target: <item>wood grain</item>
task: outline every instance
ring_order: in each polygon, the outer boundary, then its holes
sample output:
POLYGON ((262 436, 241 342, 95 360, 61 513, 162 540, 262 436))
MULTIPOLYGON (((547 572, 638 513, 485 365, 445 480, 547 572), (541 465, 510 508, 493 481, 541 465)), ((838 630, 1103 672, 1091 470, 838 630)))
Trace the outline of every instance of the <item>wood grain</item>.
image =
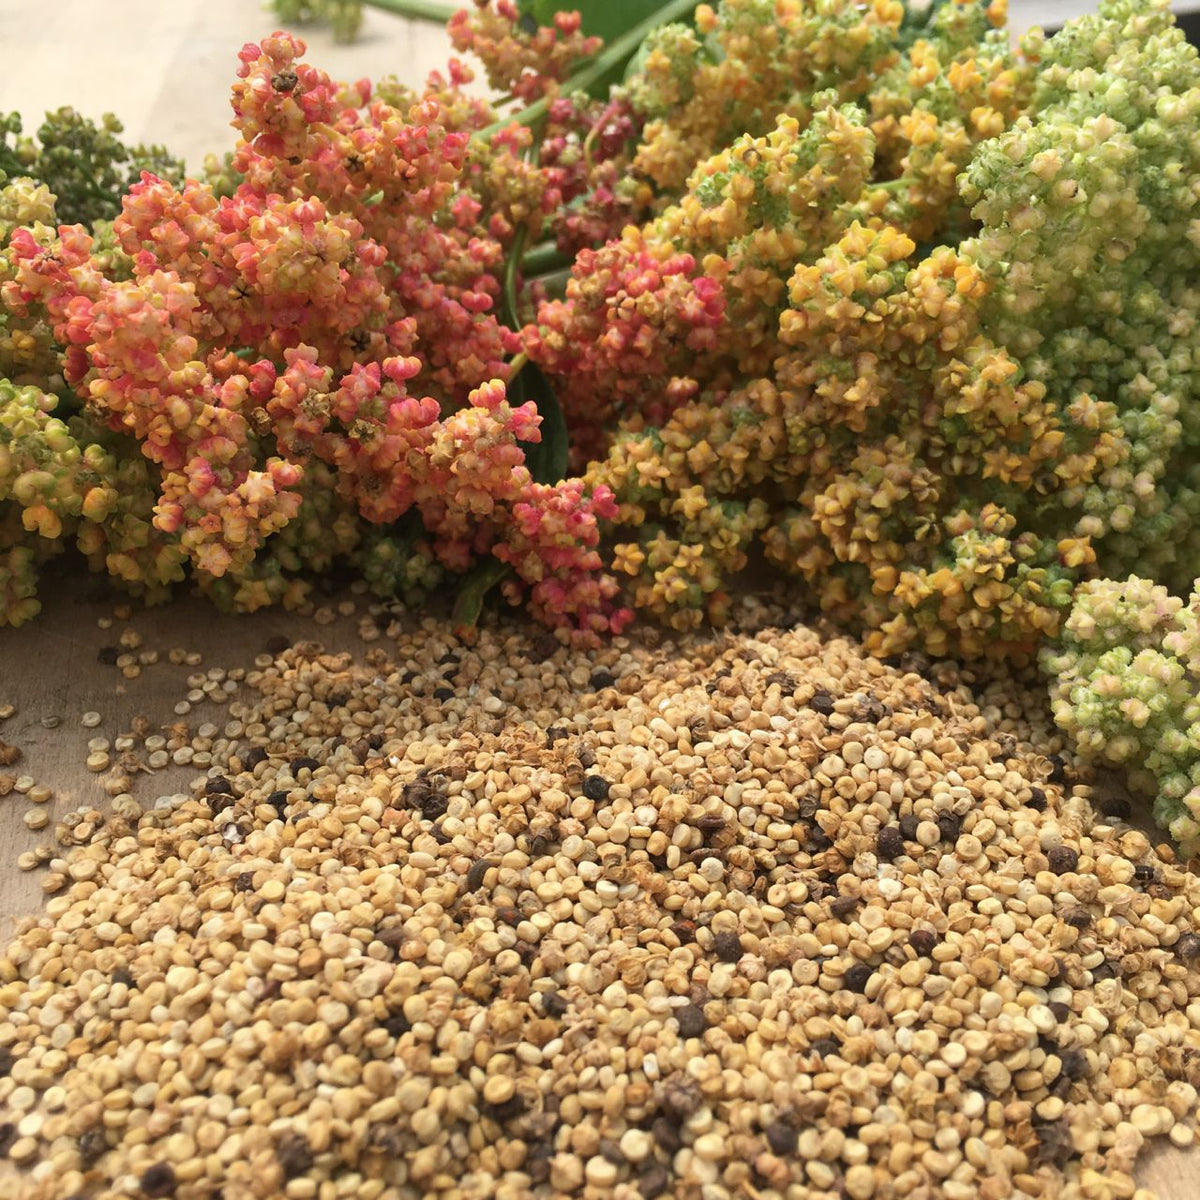
MULTIPOLYGON (((99 630, 96 620, 113 612, 113 603, 78 598, 66 581, 51 586, 51 598, 38 622, 18 630, 0 630, 0 703, 16 704, 18 712, 0 726, 0 737, 21 747, 24 757, 17 766, 56 791, 51 808, 55 816, 84 801, 102 808, 106 800, 97 779, 83 767, 88 739, 98 734, 113 738, 139 713, 161 726, 175 720, 173 706, 187 692, 186 677, 191 671, 248 666, 273 635, 321 641, 331 649, 363 649, 353 618, 325 626, 298 616, 272 612, 239 617, 223 617, 202 601, 184 600, 165 609, 137 611, 129 622, 116 621, 111 629, 99 630), (164 661, 143 671, 141 678, 125 682, 116 668, 98 663, 98 650, 114 644, 124 628, 133 628, 144 637, 143 649, 157 649, 162 659, 176 646, 203 653, 201 667, 175 667, 164 661), (105 720, 97 730, 83 729, 79 718, 88 710, 99 711, 105 720), (48 716, 62 721, 55 730, 47 730, 41 722, 48 716)), ((28 805, 15 793, 0 801, 0 938, 7 940, 13 918, 39 912, 43 897, 39 886, 40 872, 25 874, 15 868, 17 853, 49 838, 26 830, 21 818, 28 805)), ((1200 1194, 1200 1151, 1180 1151, 1166 1143, 1148 1150, 1138 1172, 1139 1181, 1164 1200, 1195 1200, 1200 1194)), ((147 805, 158 796, 184 790, 194 771, 176 769, 139 780, 134 793, 147 805)), ((197 707, 187 718, 195 725, 207 720, 222 722, 221 707, 212 704, 197 707)))

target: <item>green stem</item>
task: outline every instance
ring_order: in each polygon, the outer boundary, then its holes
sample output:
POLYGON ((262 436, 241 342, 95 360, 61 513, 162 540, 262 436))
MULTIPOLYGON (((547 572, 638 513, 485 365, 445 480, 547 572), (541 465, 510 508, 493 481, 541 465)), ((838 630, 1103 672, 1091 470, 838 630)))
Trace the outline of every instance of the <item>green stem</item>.
POLYGON ((433 0, 363 0, 366 5, 388 12, 394 15, 446 24, 461 6, 456 6, 438 3, 433 0))
POLYGON ((504 291, 509 327, 515 331, 521 328, 517 299, 517 275, 527 235, 527 227, 521 225, 516 234, 506 263, 504 285, 504 291))
POLYGON ((528 356, 525 351, 521 351, 510 360, 508 365, 509 369, 508 382, 512 382, 528 362, 528 356))
POLYGON ((574 260, 561 253, 553 242, 544 242, 525 253, 520 264, 521 273, 528 279, 571 265, 574 260))
MULTIPOLYGON (((686 16, 697 7, 697 0, 669 0, 662 7, 625 32, 562 84, 556 95, 566 95, 579 91, 585 91, 612 68, 627 59, 654 29, 686 16)), ((530 106, 475 133, 472 140, 489 141, 496 133, 514 123, 530 126, 544 117, 551 101, 552 96, 544 96, 530 106)))

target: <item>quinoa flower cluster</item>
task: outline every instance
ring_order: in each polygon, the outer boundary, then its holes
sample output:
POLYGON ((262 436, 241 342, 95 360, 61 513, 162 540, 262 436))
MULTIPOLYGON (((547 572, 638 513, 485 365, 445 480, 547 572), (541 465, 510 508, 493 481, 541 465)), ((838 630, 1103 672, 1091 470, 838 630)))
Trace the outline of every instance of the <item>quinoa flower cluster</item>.
POLYGON ((504 383, 521 338, 498 314, 505 243, 516 228, 511 210, 487 212, 475 194, 498 187, 517 135, 472 153, 471 137, 494 113, 462 92, 470 73, 456 64, 419 92, 374 100, 368 83, 345 87, 301 61, 303 42, 280 33, 244 50, 232 105, 242 139, 229 165, 239 181, 228 196, 195 179, 180 184, 146 173, 129 192, 111 229, 52 224, 49 196, 21 182, 5 190, 12 219, 2 271, 6 370, 22 379, 50 354, 59 385, 5 411, 5 497, 20 508, 21 537, 7 553, 5 620, 20 621, 35 611, 32 574, 43 549, 29 535, 51 542, 72 534, 93 563, 152 599, 189 573, 221 602, 237 608, 304 601, 310 575, 347 556, 384 590, 405 579, 426 590, 444 571, 461 575, 489 562, 510 568, 507 593, 586 639, 620 627, 629 618, 597 553, 597 520, 612 508, 608 493, 568 481, 535 481, 525 465, 526 449, 540 441, 542 416, 533 402, 508 403, 504 383), (63 441, 100 481, 89 491, 63 441), (40 456, 51 469, 30 479, 26 465, 40 456), (70 414, 65 422, 50 416, 61 402, 70 414), (133 487, 112 487, 114 472, 133 487))

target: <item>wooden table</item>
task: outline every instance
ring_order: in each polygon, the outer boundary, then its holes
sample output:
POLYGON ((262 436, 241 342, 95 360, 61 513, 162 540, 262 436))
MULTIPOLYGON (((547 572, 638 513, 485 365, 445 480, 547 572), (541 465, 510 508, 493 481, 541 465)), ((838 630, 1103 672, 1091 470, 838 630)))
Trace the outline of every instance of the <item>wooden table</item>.
MULTIPOLYGON (((18 711, 0 726, 0 738, 20 747, 24 755, 17 767, 53 789, 52 817, 84 802, 100 807, 107 801, 98 779, 83 766, 88 738, 99 735, 114 738, 140 713, 159 726, 174 721, 173 707, 187 692, 186 676, 216 666, 248 666, 272 636, 322 641, 329 649, 364 649, 354 616, 322 626, 310 618, 274 611, 239 617, 222 616, 203 601, 184 599, 166 608, 143 610, 135 606, 130 620, 115 620, 108 630, 97 627, 98 619, 113 615, 114 601, 82 598, 67 582, 54 583, 45 610, 35 622, 17 630, 0 629, 0 704, 13 703, 18 711), (133 680, 124 680, 119 669, 98 662, 98 651, 116 644, 124 629, 133 629, 143 637, 142 649, 157 650, 161 660, 133 680), (194 667, 169 665, 166 655, 174 646, 201 652, 204 663, 194 667), (96 729, 83 729, 79 718, 88 710, 102 713, 103 723, 96 729), (48 730, 42 721, 58 717, 60 725, 48 730)), ((37 912, 44 898, 39 885, 43 872, 20 873, 14 863, 19 852, 47 840, 51 828, 33 834, 21 822, 28 804, 15 793, 0 801, 0 934, 8 938, 14 916, 37 912)), ((1165 1200, 1196 1200, 1200 1195, 1200 1150, 1182 1152, 1165 1143, 1146 1152, 1138 1180, 1165 1200)), ((137 780, 134 793, 147 806, 159 795, 186 789, 192 769, 175 769, 137 780)), ((187 719, 194 724, 223 721, 218 705, 197 705, 187 719)), ((351 597, 363 612, 365 599, 351 597)))

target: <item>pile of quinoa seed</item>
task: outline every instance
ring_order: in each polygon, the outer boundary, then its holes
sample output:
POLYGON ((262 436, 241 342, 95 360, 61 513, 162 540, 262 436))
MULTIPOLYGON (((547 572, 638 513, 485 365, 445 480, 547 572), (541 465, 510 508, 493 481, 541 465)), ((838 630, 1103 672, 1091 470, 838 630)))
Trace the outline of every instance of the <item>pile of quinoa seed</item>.
POLYGON ((622 1200, 999 1200, 1139 1197, 1129 1171, 1146 1137, 1192 1144, 1200 1079, 1200 882, 1142 834, 1100 814, 1061 756, 1040 704, 1013 679, 979 680, 915 656, 889 665, 801 626, 657 645, 644 634, 587 657, 523 629, 486 630, 472 648, 432 621, 353 657, 301 642, 246 669, 190 792, 137 815, 126 802, 100 842, 72 848, 58 864, 65 886, 0 955, 0 1150, 19 1171, 4 1184, 20 1200, 176 1197, 180 1200, 517 1200, 570 1197, 622 1200))

